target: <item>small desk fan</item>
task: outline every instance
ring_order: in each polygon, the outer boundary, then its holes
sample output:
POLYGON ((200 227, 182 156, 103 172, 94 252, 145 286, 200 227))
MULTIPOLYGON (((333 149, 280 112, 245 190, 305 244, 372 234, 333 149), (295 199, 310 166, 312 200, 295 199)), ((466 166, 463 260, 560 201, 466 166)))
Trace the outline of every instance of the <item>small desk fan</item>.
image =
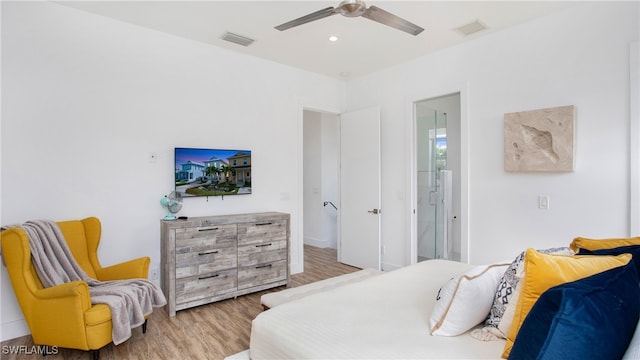
POLYGON ((161 206, 166 207, 169 213, 164 217, 164 220, 176 220, 175 213, 179 212, 182 207, 183 200, 182 196, 179 192, 173 191, 168 195, 166 195, 160 200, 161 206))

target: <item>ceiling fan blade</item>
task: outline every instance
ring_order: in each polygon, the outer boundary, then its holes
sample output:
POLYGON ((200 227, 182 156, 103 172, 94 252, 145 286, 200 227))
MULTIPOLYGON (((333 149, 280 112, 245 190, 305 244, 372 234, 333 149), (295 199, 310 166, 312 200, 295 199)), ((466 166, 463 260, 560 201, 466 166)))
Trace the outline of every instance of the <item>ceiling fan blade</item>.
POLYGON ((274 27, 276 29, 282 31, 307 23, 321 19, 327 17, 334 15, 337 13, 336 9, 333 7, 330 7, 323 9, 301 17, 282 24, 274 27))
POLYGON ((415 36, 419 34, 425 29, 395 15, 375 6, 370 6, 361 16, 380 23, 397 29, 406 32, 415 36))

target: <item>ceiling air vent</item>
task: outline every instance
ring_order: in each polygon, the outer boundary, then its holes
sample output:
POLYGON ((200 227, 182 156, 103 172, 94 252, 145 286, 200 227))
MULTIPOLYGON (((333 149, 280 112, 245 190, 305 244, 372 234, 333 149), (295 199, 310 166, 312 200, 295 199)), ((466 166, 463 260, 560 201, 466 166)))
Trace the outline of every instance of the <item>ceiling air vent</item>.
POLYGON ((454 29, 456 31, 460 33, 465 36, 468 36, 474 33, 487 29, 487 27, 478 20, 472 22, 454 29))
POLYGON ((233 33, 226 31, 221 37, 221 39, 243 46, 248 46, 254 42, 254 39, 249 38, 244 36, 233 33))

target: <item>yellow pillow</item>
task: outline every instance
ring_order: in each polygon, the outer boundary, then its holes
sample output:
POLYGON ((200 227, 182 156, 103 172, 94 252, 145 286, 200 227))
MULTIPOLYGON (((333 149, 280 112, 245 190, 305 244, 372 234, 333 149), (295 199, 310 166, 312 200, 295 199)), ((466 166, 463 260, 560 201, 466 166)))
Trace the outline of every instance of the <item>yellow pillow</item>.
POLYGON ((631 259, 631 254, 626 254, 615 256, 578 256, 545 254, 539 253, 533 249, 527 249, 524 266, 525 272, 524 277, 521 281, 521 291, 511 327, 508 332, 505 347, 502 356, 507 359, 518 332, 526 316, 542 293, 554 286, 581 279, 616 267, 626 265, 631 259))
POLYGON ((574 252, 578 252, 578 249, 594 250, 605 249, 609 249, 623 246, 634 245, 640 245, 640 237, 624 238, 595 239, 577 237, 571 242, 570 247, 574 252))

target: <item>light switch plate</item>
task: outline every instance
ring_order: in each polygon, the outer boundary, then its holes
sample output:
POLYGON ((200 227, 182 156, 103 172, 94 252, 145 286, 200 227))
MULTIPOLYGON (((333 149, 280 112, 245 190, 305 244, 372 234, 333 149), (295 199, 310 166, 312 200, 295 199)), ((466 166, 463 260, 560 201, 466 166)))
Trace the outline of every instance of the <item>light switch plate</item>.
POLYGON ((538 200, 538 208, 541 209, 548 209, 549 207, 549 196, 547 195, 539 195, 538 200))

